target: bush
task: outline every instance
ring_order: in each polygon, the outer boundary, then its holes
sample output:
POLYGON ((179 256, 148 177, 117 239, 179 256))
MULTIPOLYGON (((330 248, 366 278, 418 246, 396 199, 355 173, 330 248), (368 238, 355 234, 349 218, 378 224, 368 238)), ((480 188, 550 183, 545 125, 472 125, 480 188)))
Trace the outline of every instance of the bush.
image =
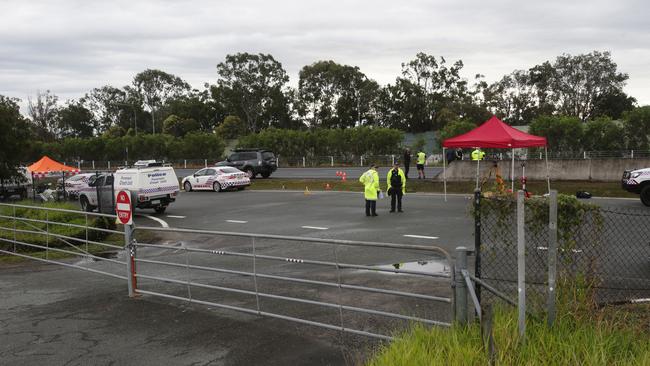
MULTIPOLYGON (((82 226, 86 226, 86 220, 82 212, 78 210, 77 206, 71 203, 49 202, 41 205, 28 201, 22 201, 19 205, 42 207, 77 211, 80 213, 43 210, 21 207, 16 208, 15 213, 16 217, 28 219, 48 220, 50 233, 81 239, 86 239, 86 229, 81 227, 75 227, 59 225, 55 223, 62 223, 82 226)), ((16 232, 16 240, 36 245, 63 248, 70 248, 69 244, 62 240, 65 240, 76 246, 82 245, 82 241, 77 241, 65 239, 61 240, 53 236, 48 237, 47 235, 34 233, 24 233, 16 232)), ((46 233, 48 224, 39 222, 23 221, 17 219, 15 225, 16 229, 46 233)), ((88 216, 88 223, 89 227, 115 230, 116 226, 115 221, 104 217, 88 216)), ((13 239, 14 219, 1 218, 0 226, 10 229, 0 230, 0 238, 13 239)), ((108 233, 95 230, 88 230, 88 240, 99 241, 107 237, 108 233)), ((13 216, 13 208, 8 206, 0 206, 0 214, 4 216, 13 216)), ((18 250, 25 252, 39 251, 42 249, 21 245, 17 245, 18 250)), ((13 249, 13 244, 4 241, 0 243, 0 248, 7 250, 9 248, 13 249)))
POLYGON ((269 128, 258 133, 245 136, 239 140, 239 147, 255 147, 269 149, 282 156, 292 157, 303 156, 327 156, 374 155, 399 153, 403 135, 401 131, 393 129, 383 128, 358 127, 346 129, 328 129, 294 130, 269 128))
POLYGON ((127 149, 128 151, 128 160, 152 159, 167 160, 184 158, 189 159, 195 158, 218 157, 222 156, 225 146, 224 141, 218 136, 211 133, 189 132, 181 138, 172 136, 168 134, 147 134, 129 135, 118 137, 112 137, 104 136, 85 139, 69 138, 54 142, 34 142, 31 146, 30 160, 35 161, 43 155, 47 155, 59 161, 71 161, 79 159, 86 160, 104 161, 108 160, 117 161, 127 160, 127 149))

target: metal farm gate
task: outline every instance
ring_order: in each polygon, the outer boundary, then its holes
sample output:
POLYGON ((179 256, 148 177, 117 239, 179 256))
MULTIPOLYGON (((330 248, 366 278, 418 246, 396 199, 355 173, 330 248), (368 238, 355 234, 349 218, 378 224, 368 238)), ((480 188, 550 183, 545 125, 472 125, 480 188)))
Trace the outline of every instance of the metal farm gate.
POLYGON ((0 254, 17 256, 75 268, 127 281, 129 296, 151 296, 286 320, 339 332, 389 340, 414 323, 449 327, 455 315, 454 288, 455 270, 450 255, 443 249, 436 247, 328 239, 140 226, 114 226, 116 215, 20 205, 0 204, 0 254), (53 260, 48 254, 54 252, 93 260, 78 265, 64 259, 53 260), (113 251, 115 259, 95 254, 98 247, 113 251), (45 251, 44 259, 30 254, 33 249, 45 251), (61 234, 61 227, 74 229, 72 234, 61 234), (62 216, 67 222, 59 221, 62 216))

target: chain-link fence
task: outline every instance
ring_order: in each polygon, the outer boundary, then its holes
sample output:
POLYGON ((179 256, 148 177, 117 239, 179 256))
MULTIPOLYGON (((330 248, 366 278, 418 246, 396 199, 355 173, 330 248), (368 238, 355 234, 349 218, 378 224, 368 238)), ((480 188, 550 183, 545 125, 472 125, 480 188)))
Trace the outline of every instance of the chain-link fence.
MULTIPOLYGON (((595 205, 581 203, 569 197, 559 199, 557 230, 557 274, 558 282, 581 288, 589 286, 593 291, 594 299, 598 304, 625 302, 637 299, 650 298, 650 210, 643 210, 602 208, 595 205)), ((513 298, 517 297, 517 244, 516 199, 503 197, 482 197, 480 204, 480 277, 486 282, 513 298)), ((548 206, 548 198, 526 199, 525 210, 525 259, 526 293, 530 310, 536 311, 544 309, 549 290, 549 244, 550 240, 548 206)), ((489 301, 492 295, 484 290, 483 297, 489 301)))

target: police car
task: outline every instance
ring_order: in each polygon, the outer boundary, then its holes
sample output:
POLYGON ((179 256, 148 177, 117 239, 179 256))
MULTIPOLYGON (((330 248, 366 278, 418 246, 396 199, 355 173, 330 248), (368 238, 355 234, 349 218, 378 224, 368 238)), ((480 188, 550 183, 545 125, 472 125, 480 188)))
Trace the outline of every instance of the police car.
POLYGON ((630 170, 626 170, 623 175, 622 182, 622 188, 632 193, 635 193, 640 195, 641 202, 646 206, 650 206, 650 168, 644 168, 646 169, 630 170))
POLYGON ((216 166, 202 169, 189 176, 185 177, 182 181, 182 186, 186 192, 197 190, 211 190, 217 192, 229 189, 236 189, 241 190, 250 185, 250 179, 246 173, 233 167, 216 166))
MULTIPOLYGON (((92 176, 96 175, 96 173, 81 173, 65 179, 65 190, 69 198, 75 199, 79 196, 80 192, 89 188, 88 182, 92 176)), ((63 180, 60 178, 57 182, 57 186, 63 185, 63 180)))

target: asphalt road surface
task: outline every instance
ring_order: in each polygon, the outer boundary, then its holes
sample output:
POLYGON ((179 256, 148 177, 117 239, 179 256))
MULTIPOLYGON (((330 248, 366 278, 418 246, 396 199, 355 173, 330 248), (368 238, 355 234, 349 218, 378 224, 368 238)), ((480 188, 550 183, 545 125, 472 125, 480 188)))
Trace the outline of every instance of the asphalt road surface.
MULTIPOLYGON (((337 179, 336 172, 341 171, 346 172, 348 179, 356 179, 368 169, 367 167, 346 167, 344 168, 280 168, 272 174, 271 178, 294 179, 337 179)), ((436 167, 425 167, 425 178, 433 178, 442 172, 442 168, 436 167)), ((191 175, 200 169, 175 169, 178 179, 191 175)), ((378 170, 381 180, 384 180, 390 167, 380 167, 378 170)), ((417 177, 417 171, 414 166, 411 166, 408 176, 413 178, 417 177)))
MULTIPOLYGON (((406 194, 403 199, 404 213, 389 213, 390 202, 388 198, 377 201, 378 217, 366 217, 363 194, 359 192, 313 192, 307 196, 302 192, 246 190, 216 193, 208 191, 181 192, 176 202, 168 207, 164 215, 149 215, 165 222, 168 226, 172 227, 299 236, 307 236, 354 240, 443 246, 447 250, 472 244, 473 222, 467 211, 470 196, 449 194, 447 203, 441 194, 406 194)), ((139 224, 149 226, 161 225, 149 218, 141 217, 135 221, 139 224)))
MULTIPOLYGON (((0 265, 0 360, 7 365, 113 365, 193 364, 198 365, 321 365, 362 364, 374 343, 363 337, 347 337, 333 331, 180 301, 146 296, 136 299, 127 298, 125 281, 57 266, 28 262, 21 265, 0 265)), ((404 213, 388 213, 389 200, 378 201, 378 217, 365 217, 362 193, 330 192, 246 191, 231 192, 182 192, 165 214, 155 215, 149 210, 137 211, 136 226, 168 227, 370 241, 441 247, 452 254, 456 246, 473 246, 473 222, 468 213, 470 195, 449 195, 447 202, 439 194, 409 194, 404 197, 404 213)), ((448 305, 408 301, 312 286, 290 285, 286 282, 242 280, 239 276, 138 263, 138 273, 249 290, 258 287, 265 292, 397 312, 412 312, 416 316, 449 321, 451 316, 448 305)), ((183 246, 206 249, 251 252, 251 240, 223 236, 176 234, 140 238, 139 242, 153 242, 165 245, 170 249, 141 248, 137 257, 160 261, 252 271, 250 262, 227 256, 188 254, 182 250, 183 246)), ((267 240, 254 241, 259 254, 330 261, 334 260, 369 265, 387 265, 424 259, 438 265, 441 258, 423 258, 421 253, 353 248, 334 250, 330 246, 267 240)), ((325 309, 303 304, 289 304, 263 299, 260 303, 264 310, 334 324, 344 321, 351 327, 385 333, 393 323, 384 324, 375 317, 357 317, 345 312, 340 319, 338 309, 325 309)), ((419 281, 413 276, 369 274, 356 270, 342 270, 338 276, 343 283, 388 286, 393 289, 440 296, 450 296, 450 285, 444 282, 419 281)), ((256 307, 255 298, 205 289, 140 279, 137 286, 142 289, 249 308, 256 307)), ((337 281, 337 271, 311 265, 259 260, 258 272, 317 280, 337 281)), ((594 203, 613 208, 642 208, 636 199, 591 199, 594 203)), ((84 262, 88 267, 124 275, 124 266, 108 262, 84 262)), ((124 261, 124 253, 120 252, 115 259, 124 261)), ((445 271, 444 265, 435 271, 445 271)))

